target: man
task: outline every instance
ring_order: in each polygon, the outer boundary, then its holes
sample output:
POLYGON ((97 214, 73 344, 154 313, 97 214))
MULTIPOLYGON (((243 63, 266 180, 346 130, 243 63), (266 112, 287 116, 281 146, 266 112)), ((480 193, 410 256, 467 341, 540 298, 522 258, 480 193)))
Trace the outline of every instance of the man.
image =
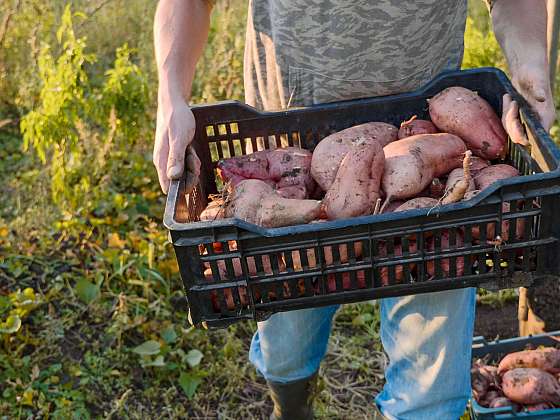
MULTIPOLYGON (((380 0, 253 0, 249 2, 244 75, 246 103, 262 109, 271 110, 362 97, 391 94, 417 89, 443 70, 457 69, 461 64, 467 0, 430 0, 414 1, 380 0)), ((466 289, 430 294, 381 300, 381 339, 390 360, 386 373, 386 384, 372 408, 379 419, 458 419, 463 412, 470 393, 470 350, 474 319, 475 289, 466 289)), ((211 4, 203 0, 160 0, 155 20, 155 45, 159 76, 158 109, 154 159, 162 188, 166 193, 170 180, 182 176, 186 149, 194 134, 195 121, 187 103, 196 65, 207 37, 211 4)), ((313 382, 325 353, 335 306, 276 314, 260 324, 251 344, 250 359, 269 384, 275 407, 273 419, 307 419, 312 417, 311 400, 313 382)), ((547 130, 555 117, 549 81, 546 51, 546 6, 544 0, 495 0, 491 6, 494 30, 508 60, 514 84, 539 114, 547 130)), ((515 104, 506 97, 506 126, 516 141, 524 142, 515 104)), ((189 147, 186 161, 191 171, 197 172, 200 163, 189 147)))

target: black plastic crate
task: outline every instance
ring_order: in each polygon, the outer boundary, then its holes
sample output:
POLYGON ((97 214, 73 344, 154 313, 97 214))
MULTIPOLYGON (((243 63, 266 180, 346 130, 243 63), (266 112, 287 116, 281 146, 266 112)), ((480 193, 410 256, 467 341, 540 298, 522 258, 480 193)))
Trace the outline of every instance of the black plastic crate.
POLYGON ((560 205, 560 152, 523 99, 514 90, 504 73, 495 68, 444 73, 417 91, 405 94, 340 102, 277 112, 260 112, 244 104, 234 101, 192 107, 197 124, 194 143, 202 164, 201 182, 190 195, 184 194, 185 180, 172 182, 167 200, 164 221, 175 249, 193 323, 217 328, 242 319, 262 320, 276 312, 475 286, 494 290, 529 285, 542 277, 559 275, 560 262, 560 225, 554 220, 560 205), (397 125, 414 115, 428 119, 427 99, 455 84, 477 91, 501 115, 502 94, 509 92, 517 99, 532 142, 531 150, 510 143, 507 162, 517 167, 523 176, 500 181, 471 200, 429 210, 422 209, 320 223, 268 229, 233 219, 197 222, 199 214, 206 207, 208 194, 218 194, 215 169, 217 160, 266 148, 298 146, 311 150, 326 135, 360 123, 380 120, 397 125), (509 221, 509 241, 496 245, 487 237, 488 227, 494 226, 496 235, 504 236, 505 221, 509 221), (472 229, 480 230, 480 242, 473 241, 472 229), (457 261, 463 261, 464 273, 458 271, 457 261), (509 203, 510 211, 503 211, 502 203, 509 203), (203 273, 209 266, 211 273, 207 279, 203 273))
MULTIPOLYGON (((548 346, 557 347, 560 343, 560 331, 557 331, 549 333, 527 337, 522 337, 488 342, 482 337, 475 337, 473 341, 473 359, 489 357, 491 362, 497 363, 508 353, 525 350, 529 345, 533 348, 540 346, 548 346)), ((560 420, 560 408, 551 409, 534 412, 515 412, 513 407, 487 408, 480 405, 472 399, 469 406, 470 415, 472 420, 495 420, 518 419, 527 419, 534 420, 539 419, 556 420, 560 420)))

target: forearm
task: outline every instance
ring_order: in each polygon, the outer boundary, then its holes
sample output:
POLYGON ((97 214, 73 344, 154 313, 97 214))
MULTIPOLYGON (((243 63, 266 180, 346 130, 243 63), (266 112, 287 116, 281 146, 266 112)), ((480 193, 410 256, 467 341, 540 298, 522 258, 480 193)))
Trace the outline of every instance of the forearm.
POLYGON ((546 0, 495 0, 491 13, 495 35, 505 54, 511 71, 514 75, 522 67, 526 65, 537 66, 545 72, 548 80, 547 37, 546 39, 547 18, 546 0))
POLYGON ((190 95, 197 61, 201 55, 208 36, 211 5, 207 0, 160 0, 156 12, 154 26, 154 41, 159 83, 158 100, 163 102, 187 99, 190 95))

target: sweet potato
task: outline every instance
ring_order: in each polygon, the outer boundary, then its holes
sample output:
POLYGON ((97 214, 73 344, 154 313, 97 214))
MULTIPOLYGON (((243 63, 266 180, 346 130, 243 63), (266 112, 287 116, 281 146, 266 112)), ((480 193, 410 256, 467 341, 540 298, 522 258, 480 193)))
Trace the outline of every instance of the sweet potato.
POLYGON ((277 227, 304 224, 318 218, 321 212, 321 202, 316 200, 310 200, 292 199, 284 198, 275 193, 264 196, 257 211, 257 224, 264 227, 277 227))
POLYGON ((269 185, 261 180, 249 179, 240 182, 234 189, 229 198, 229 200, 224 212, 225 217, 234 217, 254 224, 258 223, 257 214, 262 199, 266 196, 274 193, 274 189, 269 185))
POLYGON ((200 215, 199 219, 202 221, 210 221, 225 218, 225 207, 224 200, 221 198, 210 202, 200 215))
POLYGON ((508 354, 500 362, 498 368, 499 373, 503 373, 508 370, 516 368, 538 368, 553 374, 560 373, 560 350, 552 347, 539 349, 522 351, 508 354))
POLYGON ((428 208, 436 208, 439 204, 438 200, 433 198, 427 197, 418 197, 409 200, 404 203, 394 210, 396 212, 405 211, 413 209, 428 208))
POLYGON ((401 200, 394 200, 387 204, 383 210, 382 213, 389 213, 393 212, 399 207, 405 203, 407 201, 401 200))
POLYGON ((489 187, 490 185, 499 180, 519 176, 519 173, 517 169, 509 165, 503 164, 499 164, 495 165, 489 166, 479 171, 475 178, 475 182, 477 189, 481 190, 481 191, 489 187))
POLYGON ((248 155, 234 157, 221 160, 217 163, 218 172, 223 181, 226 182, 231 181, 235 186, 239 182, 245 179, 257 179, 264 180, 269 179, 268 166, 268 150, 261 151, 258 151, 248 155))
POLYGON ((428 186, 433 179, 449 172, 454 169, 462 166, 463 155, 467 150, 463 141, 453 134, 441 133, 439 134, 429 134, 417 135, 393 142, 384 147, 385 159, 385 169, 382 180, 383 189, 389 200, 410 198, 415 196, 428 186))
POLYGON ((306 188, 300 185, 294 185, 290 186, 286 186, 278 189, 275 191, 282 197, 290 199, 306 199, 308 194, 306 188))
POLYGON ((506 150, 507 136, 500 119, 488 103, 474 92, 462 87, 451 87, 444 90, 429 100, 429 111, 431 120, 440 131, 457 135, 466 143, 468 147, 475 155, 491 160, 503 156, 506 150))
POLYGON ((336 177, 337 172, 342 161, 350 149, 357 145, 377 143, 382 147, 397 139, 397 128, 392 125, 380 122, 371 122, 348 128, 328 136, 321 140, 314 150, 311 165, 311 174, 319 186, 325 191, 329 190, 336 177))
POLYGON ((491 400, 488 406, 490 408, 509 407, 515 405, 508 398, 504 397, 498 397, 492 400, 491 400))
POLYGON ((223 181, 235 186, 245 179, 256 179, 264 181, 278 189, 288 188, 287 192, 281 194, 293 198, 305 198, 312 194, 315 188, 315 183, 311 175, 310 170, 312 155, 308 150, 295 147, 287 147, 270 150, 257 151, 251 154, 224 159, 218 162, 218 172, 223 181), (288 187, 299 187, 295 189, 288 187))
POLYGON ((346 155, 342 161, 338 170, 334 181, 328 190, 323 200, 324 211, 329 220, 354 217, 364 215, 372 214, 376 202, 379 197, 380 183, 384 168, 384 157, 383 150, 380 144, 375 142, 354 146, 346 155))
POLYGON ((398 133, 398 139, 400 139, 414 135, 423 134, 433 134, 438 132, 438 130, 431 121, 418 119, 416 115, 415 115, 408 120, 401 123, 398 133))
POLYGON ((470 160, 470 172, 472 177, 474 177, 483 169, 489 166, 490 166, 490 162, 477 156, 472 156, 470 160))
POLYGON ((450 172, 446 184, 446 192, 443 198, 442 203, 443 205, 461 201, 466 193, 475 189, 475 185, 470 172, 470 163, 471 153, 468 149, 463 160, 463 168, 457 168, 450 172))
MULTIPOLYGON (((380 267, 379 271, 382 285, 386 286, 390 284, 390 273, 393 269, 394 277, 392 282, 400 283, 404 277, 404 267, 401 263, 397 265, 387 266, 380 267)), ((379 257, 388 257, 388 249, 386 243, 381 243, 378 250, 379 252, 379 257)), ((397 257, 401 257, 403 254, 403 249, 402 244, 396 243, 394 246, 393 256, 397 257)), ((417 252, 416 241, 414 240, 409 240, 409 247, 408 252, 413 253, 417 252)), ((409 262, 409 271, 411 271, 415 268, 415 264, 409 262)))
POLYGON ((297 186, 304 187, 308 193, 313 191, 315 184, 310 171, 312 156, 311 152, 297 147, 288 147, 272 150, 268 155, 268 160, 269 166, 268 170, 270 179, 276 181, 276 188, 281 188, 291 186, 297 186))
POLYGON ((516 368, 506 372, 503 376, 502 381, 502 389, 504 393, 511 401, 523 404, 532 404, 547 403, 560 404, 560 385, 554 376, 549 373, 539 369, 531 368, 516 368))
MULTIPOLYGON (((450 240, 449 231, 444 230, 441 235, 440 250, 444 251, 452 249, 451 247, 450 240)), ((459 256, 455 258, 455 276, 461 276, 464 274, 465 257, 459 256)), ((450 276, 451 260, 450 258, 441 259, 441 271, 443 276, 446 277, 450 276)), ((436 273, 436 261, 432 259, 427 261, 426 265, 427 271, 430 276, 434 276, 436 273)), ((454 248, 461 247, 464 243, 463 236, 459 230, 456 235, 454 248)), ((431 237, 426 241, 428 250, 432 252, 435 251, 435 238, 431 237)))

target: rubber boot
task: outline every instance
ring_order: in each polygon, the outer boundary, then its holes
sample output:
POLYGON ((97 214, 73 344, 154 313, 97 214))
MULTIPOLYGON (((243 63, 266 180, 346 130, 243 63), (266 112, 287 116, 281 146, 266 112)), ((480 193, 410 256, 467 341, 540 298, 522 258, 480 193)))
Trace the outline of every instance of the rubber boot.
POLYGON ((283 384, 275 382, 267 381, 274 406, 273 412, 270 417, 270 420, 310 420, 314 419, 312 405, 316 392, 317 378, 317 374, 312 375, 314 376, 293 382, 283 384))

